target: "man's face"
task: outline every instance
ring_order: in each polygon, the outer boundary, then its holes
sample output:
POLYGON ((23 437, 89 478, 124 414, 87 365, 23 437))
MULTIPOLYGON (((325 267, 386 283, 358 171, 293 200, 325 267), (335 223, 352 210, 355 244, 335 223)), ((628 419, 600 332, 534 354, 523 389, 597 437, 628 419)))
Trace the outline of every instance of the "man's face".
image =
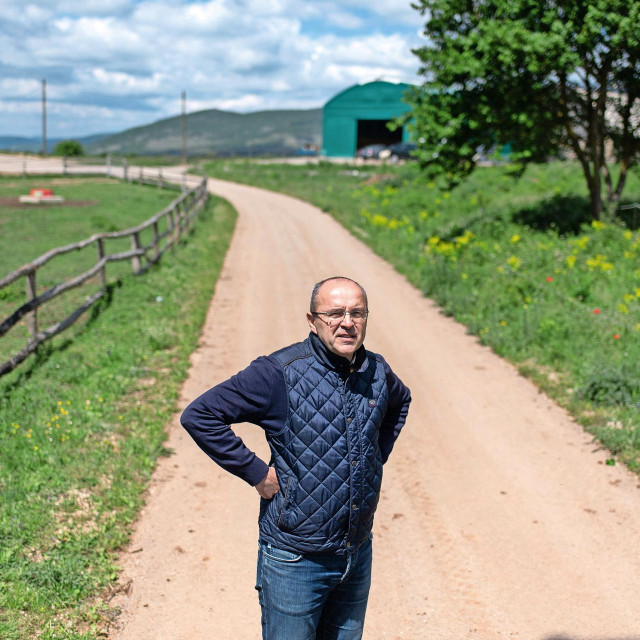
MULTIPOLYGON (((334 353, 350 360, 355 352, 363 343, 366 332, 366 317, 354 322, 350 314, 345 314, 341 319, 331 320, 327 315, 307 313, 307 318, 311 331, 316 334, 327 348, 334 353)), ((366 301, 362 290, 353 282, 346 280, 330 280, 323 285, 318 292, 315 312, 355 311, 367 312, 366 301)))

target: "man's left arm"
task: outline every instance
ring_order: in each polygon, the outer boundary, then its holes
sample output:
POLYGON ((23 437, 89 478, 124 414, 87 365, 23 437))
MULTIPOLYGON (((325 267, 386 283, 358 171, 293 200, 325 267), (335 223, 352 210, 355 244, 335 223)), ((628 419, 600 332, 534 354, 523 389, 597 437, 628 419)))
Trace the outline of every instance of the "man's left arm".
POLYGON ((397 438, 406 421, 411 400, 411 396, 409 388, 398 378, 385 361, 384 363, 389 395, 387 409, 380 427, 378 440, 383 463, 387 461, 397 438))

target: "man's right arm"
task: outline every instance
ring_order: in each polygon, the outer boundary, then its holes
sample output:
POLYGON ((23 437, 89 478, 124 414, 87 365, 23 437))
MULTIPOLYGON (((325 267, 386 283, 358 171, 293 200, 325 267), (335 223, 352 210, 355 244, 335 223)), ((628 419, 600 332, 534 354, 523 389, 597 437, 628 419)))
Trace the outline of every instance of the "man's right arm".
POLYGON ((254 486, 264 498, 269 493, 275 494, 273 480, 268 474, 274 473, 264 461, 257 457, 231 429, 230 424, 248 422, 259 425, 268 432, 278 433, 284 425, 287 415, 287 396, 283 375, 278 365, 268 358, 260 357, 252 362, 247 368, 202 394, 187 407, 181 417, 181 423, 197 444, 209 457, 223 468, 254 486))

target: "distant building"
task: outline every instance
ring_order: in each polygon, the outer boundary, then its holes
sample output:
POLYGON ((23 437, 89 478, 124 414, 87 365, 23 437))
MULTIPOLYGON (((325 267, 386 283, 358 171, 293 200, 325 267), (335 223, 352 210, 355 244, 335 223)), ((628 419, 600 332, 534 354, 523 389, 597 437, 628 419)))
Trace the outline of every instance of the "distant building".
POLYGON ((404 94, 412 85, 382 81, 375 81, 364 84, 352 86, 335 96, 325 104, 323 112, 323 136, 322 155, 333 157, 353 157, 356 151, 367 145, 379 143, 387 145, 407 140, 408 135, 404 127, 391 131, 386 126, 388 122, 407 112, 411 107, 402 101, 404 94))

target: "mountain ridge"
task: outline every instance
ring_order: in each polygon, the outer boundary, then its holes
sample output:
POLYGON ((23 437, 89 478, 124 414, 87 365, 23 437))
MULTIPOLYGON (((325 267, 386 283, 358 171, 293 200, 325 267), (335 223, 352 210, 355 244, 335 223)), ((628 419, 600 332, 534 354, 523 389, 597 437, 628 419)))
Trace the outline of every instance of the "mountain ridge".
MULTIPOLYGON (((222 156, 239 155, 291 155, 304 145, 322 145, 322 108, 304 110, 266 110, 244 113, 212 109, 190 113, 186 117, 187 151, 189 155, 200 155, 213 154, 222 156)), ((86 148, 89 154, 107 153, 153 155, 182 153, 182 116, 173 116, 150 124, 132 128, 100 139, 86 148)))

